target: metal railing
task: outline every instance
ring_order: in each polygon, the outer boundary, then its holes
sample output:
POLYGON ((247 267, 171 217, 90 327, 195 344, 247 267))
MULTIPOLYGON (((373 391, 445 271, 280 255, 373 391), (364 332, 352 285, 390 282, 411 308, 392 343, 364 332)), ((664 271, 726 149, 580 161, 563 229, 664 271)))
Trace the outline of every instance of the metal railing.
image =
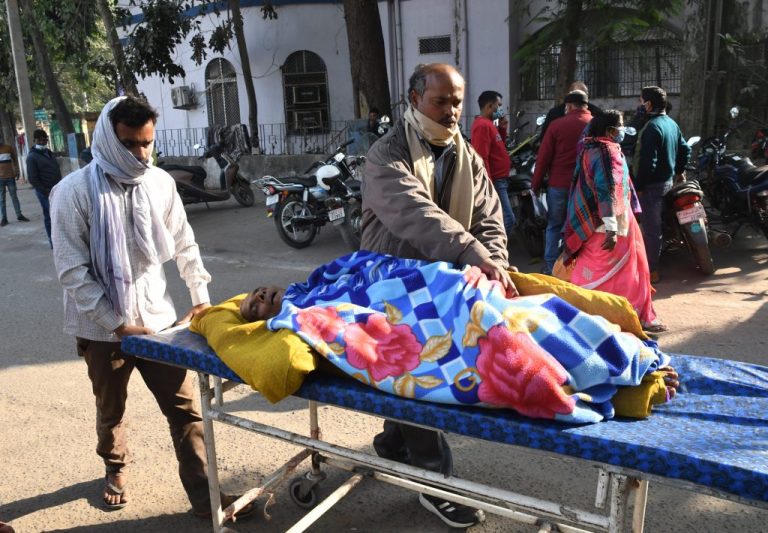
MULTIPOLYGON (((259 124, 259 135, 260 153, 267 155, 325 154, 332 152, 339 145, 349 139, 359 140, 346 151, 351 155, 365 154, 370 143, 361 138, 364 127, 359 119, 350 121, 331 121, 327 128, 308 128, 297 131, 289 131, 287 123, 259 124)), ((155 134, 155 149, 163 156, 196 156, 202 154, 202 150, 195 150, 194 145, 206 146, 208 128, 158 129, 155 134)))

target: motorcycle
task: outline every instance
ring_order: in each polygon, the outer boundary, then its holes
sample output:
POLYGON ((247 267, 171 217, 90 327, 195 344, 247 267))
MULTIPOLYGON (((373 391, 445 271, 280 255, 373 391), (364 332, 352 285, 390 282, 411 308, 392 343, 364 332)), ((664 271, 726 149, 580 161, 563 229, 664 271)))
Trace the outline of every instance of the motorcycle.
MULTIPOLYGON (((205 184, 207 173, 203 166, 173 164, 163 161, 159 161, 157 166, 170 174, 176 182, 177 191, 184 204, 217 202, 228 200, 232 195, 241 206, 248 207, 253 206, 255 202, 255 197, 249 181, 239 172, 239 165, 236 159, 223 148, 222 144, 216 144, 206 150, 199 160, 214 158, 220 167, 220 187, 215 189, 206 189, 205 184)), ((195 150, 199 149, 201 145, 194 145, 195 150)))
MULTIPOLYGON (((717 217, 724 225, 735 224, 735 230, 729 234, 733 238, 745 224, 750 224, 761 230, 768 239, 768 165, 755 166, 750 159, 726 151, 727 138, 738 126, 728 128, 722 138, 712 137, 706 140, 698 160, 700 171, 704 171, 703 185, 710 205, 717 213, 717 217)), ((739 113, 738 107, 730 109, 731 117, 735 119, 739 113)))
POLYGON ((297 249, 305 248, 311 244, 322 226, 329 222, 337 227, 344 242, 353 250, 359 250, 362 227, 362 210, 361 181, 355 178, 365 161, 364 156, 345 156, 344 149, 354 141, 349 140, 338 147, 327 160, 314 163, 304 174, 279 178, 268 175, 253 181, 266 196, 267 216, 273 216, 278 233, 285 243, 297 249))
MULTIPOLYGON (((538 131, 546 118, 543 114, 536 119, 537 128, 534 133, 519 143, 515 141, 509 152, 512 162, 512 168, 508 181, 508 194, 515 216, 515 228, 524 247, 531 257, 542 257, 544 253, 545 237, 547 222, 546 208, 533 193, 531 186, 533 172, 535 167, 536 155, 534 148, 534 144, 538 137, 538 131)), ((517 127, 513 131, 515 140, 520 128, 521 129, 526 123, 517 127)))
MULTIPOLYGON (((665 249, 681 247, 685 247, 690 251, 699 270, 706 275, 710 275, 716 272, 709 245, 709 235, 707 217, 703 203, 704 193, 696 180, 691 179, 675 184, 667 193, 664 198, 665 204, 662 231, 665 249)), ((686 143, 691 147, 699 141, 701 137, 693 137, 686 143)))

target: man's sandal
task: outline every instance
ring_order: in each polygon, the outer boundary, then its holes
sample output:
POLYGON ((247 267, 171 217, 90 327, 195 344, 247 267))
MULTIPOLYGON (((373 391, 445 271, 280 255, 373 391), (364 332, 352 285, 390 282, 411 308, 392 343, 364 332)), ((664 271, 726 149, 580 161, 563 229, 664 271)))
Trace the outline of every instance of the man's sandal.
POLYGON ((104 505, 107 510, 118 510, 124 508, 128 504, 128 500, 125 498, 127 485, 120 487, 109 481, 109 474, 105 478, 105 482, 104 491, 108 491, 115 495, 121 496, 119 503, 109 503, 106 498, 102 499, 104 505))

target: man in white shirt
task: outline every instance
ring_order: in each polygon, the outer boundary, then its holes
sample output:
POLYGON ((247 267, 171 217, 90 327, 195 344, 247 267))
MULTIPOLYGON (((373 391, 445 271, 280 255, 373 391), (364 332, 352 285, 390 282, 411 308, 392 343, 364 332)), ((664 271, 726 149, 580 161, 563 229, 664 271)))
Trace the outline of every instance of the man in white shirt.
POLYGON ((126 482, 128 455, 123 421, 129 377, 136 367, 168 420, 179 467, 180 478, 196 515, 211 516, 200 408, 193 401, 192 377, 182 369, 133 357, 122 353, 119 340, 124 336, 150 334, 175 324, 177 316, 166 286, 163 263, 173 258, 190 292, 193 307, 179 322, 186 322, 210 305, 207 286, 211 278, 204 265, 173 180, 166 172, 150 164, 157 113, 146 102, 127 96, 110 101, 103 109, 94 132, 91 163, 63 179, 51 192, 52 238, 56 270, 64 292, 64 332, 76 336, 78 353, 86 362, 97 405, 97 452, 107 465, 103 496, 104 507, 115 510, 127 505, 126 482))

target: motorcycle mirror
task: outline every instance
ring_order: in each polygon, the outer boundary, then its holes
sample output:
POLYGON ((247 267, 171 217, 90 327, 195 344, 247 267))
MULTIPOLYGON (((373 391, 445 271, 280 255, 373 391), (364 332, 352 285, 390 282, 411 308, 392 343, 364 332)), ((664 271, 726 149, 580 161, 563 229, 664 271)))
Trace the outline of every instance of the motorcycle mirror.
POLYGON ((536 124, 537 126, 541 126, 544 124, 546 117, 545 115, 539 115, 536 120, 536 124))
POLYGON ((739 115, 740 110, 739 109, 736 105, 729 110, 730 117, 733 119, 737 118, 739 115))
POLYGON ((699 136, 691 136, 686 143, 689 147, 691 147, 698 143, 701 139, 701 137, 699 136))
POLYGON ((388 115, 384 115, 380 118, 380 122, 384 123, 388 123, 390 122, 390 118, 388 115))
POLYGON ((637 131, 636 128, 629 126, 625 128, 625 135, 628 136, 635 136, 637 135, 637 131))

